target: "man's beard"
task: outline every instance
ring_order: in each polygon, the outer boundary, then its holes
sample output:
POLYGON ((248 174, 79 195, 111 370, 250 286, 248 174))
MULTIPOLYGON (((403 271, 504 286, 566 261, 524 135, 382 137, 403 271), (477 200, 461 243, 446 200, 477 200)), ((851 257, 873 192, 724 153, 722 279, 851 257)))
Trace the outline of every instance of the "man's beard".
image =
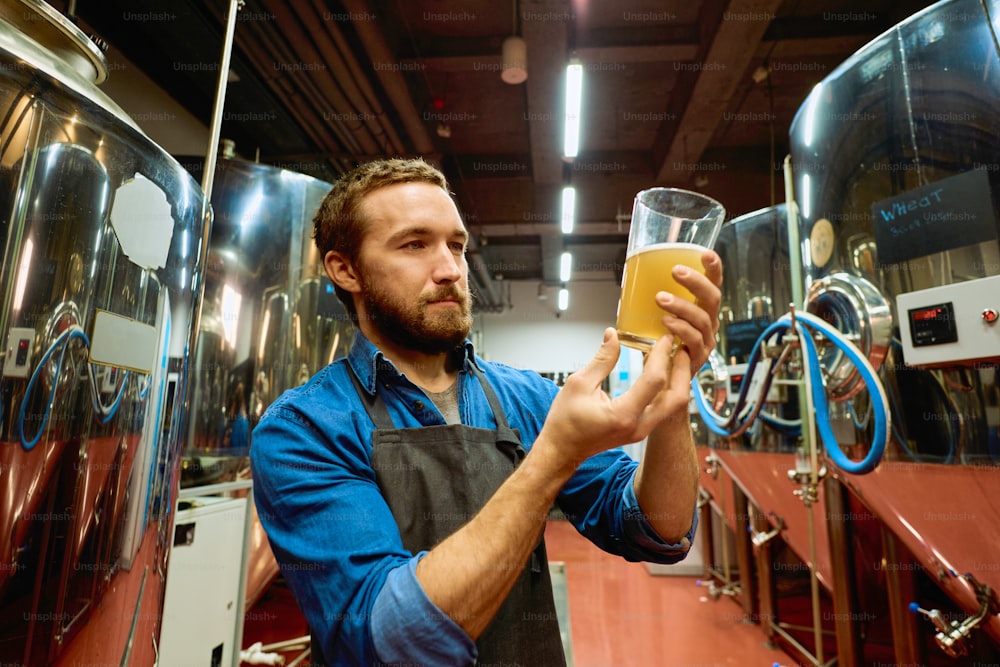
POLYGON ((415 305, 397 298, 370 284, 363 284, 366 313, 374 327, 387 339, 403 348, 427 354, 438 354, 452 351, 464 341, 468 335, 472 325, 471 306, 471 297, 468 291, 463 291, 455 284, 440 287, 432 293, 421 295, 415 305), (429 318, 427 310, 429 302, 451 299, 457 301, 457 307, 444 309, 429 318))

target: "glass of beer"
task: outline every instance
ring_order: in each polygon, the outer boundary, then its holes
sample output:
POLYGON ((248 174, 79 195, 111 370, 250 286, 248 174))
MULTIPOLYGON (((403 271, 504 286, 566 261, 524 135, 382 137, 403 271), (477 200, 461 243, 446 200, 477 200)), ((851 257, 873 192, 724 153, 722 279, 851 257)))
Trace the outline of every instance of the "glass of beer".
POLYGON ((672 270, 676 264, 683 264, 701 273, 705 271, 701 261, 702 252, 713 247, 725 215, 725 208, 716 201, 701 194, 674 188, 654 188, 640 191, 635 198, 628 241, 616 326, 621 344, 646 352, 650 350, 657 339, 668 333, 663 321, 665 313, 656 303, 655 296, 658 291, 667 291, 679 298, 694 302, 694 295, 673 280, 672 270))

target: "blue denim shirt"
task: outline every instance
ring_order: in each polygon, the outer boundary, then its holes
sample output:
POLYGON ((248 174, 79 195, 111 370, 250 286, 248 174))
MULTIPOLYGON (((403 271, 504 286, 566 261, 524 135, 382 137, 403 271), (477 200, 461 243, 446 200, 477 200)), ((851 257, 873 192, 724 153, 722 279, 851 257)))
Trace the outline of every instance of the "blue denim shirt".
MULTIPOLYGON (((377 486, 371 463, 373 426, 348 375, 348 363, 367 392, 374 392, 376 384, 397 429, 444 424, 444 418, 420 388, 405 377, 359 332, 348 356, 331 363, 302 386, 286 392, 268 408, 252 435, 251 458, 256 508, 280 568, 329 664, 369 666, 381 661, 439 665, 470 664, 476 656, 472 640, 424 595, 414 575, 416 562, 424 555, 406 552, 391 513, 377 486)), ((688 536, 675 545, 663 543, 643 517, 632 488, 637 463, 618 449, 585 460, 557 497, 557 505, 578 530, 600 548, 631 561, 674 563, 685 557, 696 527, 696 512, 688 536)), ((463 424, 483 428, 497 427, 481 385, 467 369, 472 362, 482 370, 499 397, 511 428, 518 430, 527 452, 540 431, 558 387, 536 373, 478 359, 467 341, 464 364, 457 382, 459 410, 463 424)))

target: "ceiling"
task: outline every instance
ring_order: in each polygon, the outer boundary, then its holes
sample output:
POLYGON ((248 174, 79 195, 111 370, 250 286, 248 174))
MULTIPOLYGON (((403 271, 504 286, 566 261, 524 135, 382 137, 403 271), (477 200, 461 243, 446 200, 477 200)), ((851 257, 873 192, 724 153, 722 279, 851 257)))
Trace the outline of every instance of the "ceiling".
MULTIPOLYGON (((699 190, 723 202, 731 218, 785 200, 781 172, 790 122, 811 88, 870 40, 931 2, 908 0, 536 0, 478 2, 451 0, 247 0, 237 18, 221 136, 235 139, 239 155, 332 181, 354 164, 376 156, 419 155, 439 165, 448 176, 473 238, 469 261, 484 309, 503 309, 503 281, 533 281, 549 286, 559 285, 558 257, 565 249, 573 252, 573 281, 620 279, 632 199, 637 190, 659 184, 699 190), (575 55, 585 67, 580 156, 570 162, 562 160, 563 83, 566 63, 575 55), (527 41, 528 80, 514 86, 501 81, 501 45, 514 32, 527 41), (571 235, 560 232, 560 191, 568 183, 577 189, 577 220, 571 235)), ((74 3, 78 23, 118 49, 194 115, 210 124, 229 3, 219 0, 79 0, 74 3)))

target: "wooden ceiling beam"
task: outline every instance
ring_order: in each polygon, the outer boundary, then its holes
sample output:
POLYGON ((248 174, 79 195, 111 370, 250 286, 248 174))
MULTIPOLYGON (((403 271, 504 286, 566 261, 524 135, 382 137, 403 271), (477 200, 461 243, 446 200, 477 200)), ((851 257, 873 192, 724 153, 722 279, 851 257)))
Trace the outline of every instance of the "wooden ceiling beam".
POLYGON ((702 60, 692 64, 697 77, 670 145, 658 169, 657 182, 664 183, 686 181, 692 172, 690 165, 697 164, 712 138, 725 113, 734 92, 747 76, 748 54, 755 53, 771 21, 782 4, 782 0, 733 0, 726 8, 702 60))

